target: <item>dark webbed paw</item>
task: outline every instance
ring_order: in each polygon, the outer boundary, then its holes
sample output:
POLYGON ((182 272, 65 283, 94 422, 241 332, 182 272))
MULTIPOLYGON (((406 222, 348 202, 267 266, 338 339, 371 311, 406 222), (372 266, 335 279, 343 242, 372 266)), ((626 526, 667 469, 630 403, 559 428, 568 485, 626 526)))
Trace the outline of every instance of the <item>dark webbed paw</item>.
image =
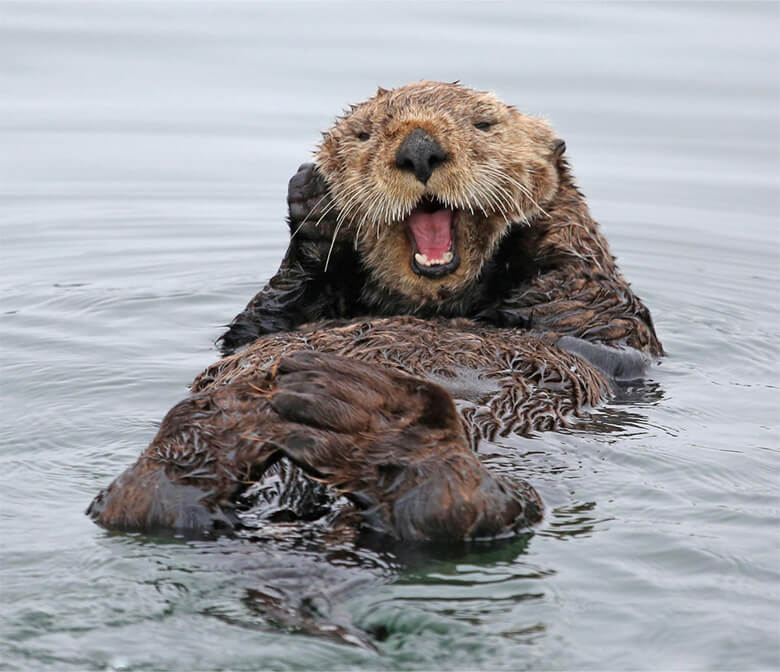
POLYGON ((536 492, 523 482, 510 483, 491 475, 470 449, 461 421, 449 394, 440 386, 383 368, 334 355, 301 351, 281 360, 276 371, 271 405, 286 424, 275 442, 286 455, 309 474, 333 486, 353 501, 363 512, 364 522, 371 528, 404 540, 450 540, 497 536, 539 521, 542 507, 536 492))
POLYGON ((559 347, 584 359, 611 379, 624 382, 641 379, 645 376, 647 369, 652 362, 651 356, 646 353, 629 346, 614 346, 596 343, 572 336, 563 336, 558 341, 559 347))
POLYGON ((317 273, 331 271, 331 276, 337 268, 341 272, 355 267, 355 261, 351 256, 354 239, 349 222, 340 220, 340 213, 319 170, 314 164, 306 163, 300 166, 297 173, 291 178, 288 189, 289 223, 291 238, 290 250, 294 251, 293 258, 302 264, 310 272, 317 273))
POLYGON ((291 234, 304 237, 319 237, 323 229, 331 230, 338 214, 335 208, 326 184, 318 168, 312 163, 305 163, 300 165, 297 172, 289 181, 287 199, 288 204, 291 234))

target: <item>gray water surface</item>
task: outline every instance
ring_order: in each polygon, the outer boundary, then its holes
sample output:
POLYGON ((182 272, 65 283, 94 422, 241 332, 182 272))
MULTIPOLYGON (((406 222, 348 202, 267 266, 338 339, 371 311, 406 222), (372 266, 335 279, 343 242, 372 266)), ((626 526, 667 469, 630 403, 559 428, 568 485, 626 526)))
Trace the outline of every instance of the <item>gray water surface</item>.
POLYGON ((0 447, 1 586, 0 666, 12 669, 311 669, 342 668, 629 669, 778 669, 780 665, 778 358, 780 92, 777 3, 384 3, 82 2, 0 3, 0 361, 2 365, 0 447), (286 181, 345 104, 422 77, 493 90, 523 111, 547 117, 565 139, 576 176, 635 290, 650 306, 668 356, 644 384, 629 388, 579 427, 488 448, 495 469, 528 469, 549 510, 533 536, 490 547, 397 554, 334 544, 323 553, 313 530, 270 528, 257 539, 190 542, 104 532, 82 514, 93 495, 136 458, 196 373, 218 357, 212 341, 277 267, 286 243, 286 181))

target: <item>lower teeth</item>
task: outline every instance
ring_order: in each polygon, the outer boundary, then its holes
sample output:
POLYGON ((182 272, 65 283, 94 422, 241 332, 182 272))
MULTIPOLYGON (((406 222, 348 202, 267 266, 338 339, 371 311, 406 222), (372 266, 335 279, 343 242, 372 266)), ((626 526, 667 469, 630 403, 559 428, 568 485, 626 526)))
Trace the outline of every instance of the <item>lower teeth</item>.
POLYGON ((453 252, 447 250, 440 259, 428 259, 427 255, 419 253, 415 253, 414 259, 419 265, 428 267, 430 266, 447 264, 451 262, 454 257, 453 252))

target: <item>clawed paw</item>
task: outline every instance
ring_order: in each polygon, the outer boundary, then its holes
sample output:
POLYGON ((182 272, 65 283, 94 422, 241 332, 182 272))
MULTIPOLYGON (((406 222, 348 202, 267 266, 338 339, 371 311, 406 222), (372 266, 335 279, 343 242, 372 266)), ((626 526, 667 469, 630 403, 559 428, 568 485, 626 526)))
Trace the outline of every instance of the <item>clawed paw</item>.
POLYGON ((320 172, 313 163, 305 163, 299 166, 297 173, 289 180, 287 199, 289 210, 291 233, 297 236, 310 237, 324 221, 327 225, 335 221, 338 213, 335 207, 325 182, 320 172))

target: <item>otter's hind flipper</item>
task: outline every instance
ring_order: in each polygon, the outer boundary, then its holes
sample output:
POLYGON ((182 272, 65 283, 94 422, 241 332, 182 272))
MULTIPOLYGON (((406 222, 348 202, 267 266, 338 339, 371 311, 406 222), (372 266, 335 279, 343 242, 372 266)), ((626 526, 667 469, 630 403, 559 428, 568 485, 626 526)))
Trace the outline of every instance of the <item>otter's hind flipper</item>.
POLYGON ((155 438, 137 461, 95 497, 86 512, 99 525, 111 529, 146 531, 173 531, 197 536, 224 532, 233 528, 238 522, 236 500, 244 490, 261 476, 282 454, 264 439, 263 431, 272 436, 274 415, 269 406, 269 381, 261 372, 226 385, 198 392, 174 406, 165 417, 155 438))
POLYGON ((210 493, 198 487, 178 482, 168 474, 162 465, 139 460, 119 476, 110 486, 99 493, 90 504, 86 512, 92 519, 103 527, 130 531, 139 530, 150 532, 168 531, 198 536, 227 531, 235 527, 239 521, 232 507, 209 506, 203 501, 210 493))
POLYGON ((472 452, 459 415, 449 394, 440 386, 377 366, 334 355, 302 351, 280 360, 271 405, 288 424, 276 442, 286 455, 312 477, 325 481, 352 500, 362 510, 365 523, 373 529, 407 541, 450 540, 496 537, 539 522, 542 508, 538 494, 523 480, 510 482, 491 474, 472 452))

